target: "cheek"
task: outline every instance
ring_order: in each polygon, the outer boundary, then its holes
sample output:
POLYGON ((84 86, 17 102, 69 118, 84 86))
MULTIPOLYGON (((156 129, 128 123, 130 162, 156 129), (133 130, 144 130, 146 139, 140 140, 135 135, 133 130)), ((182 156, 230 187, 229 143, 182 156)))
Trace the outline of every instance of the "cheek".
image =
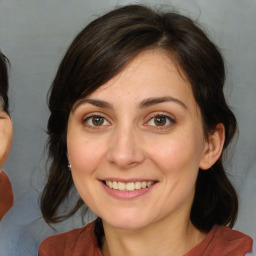
POLYGON ((92 173, 100 161, 100 158, 101 160, 103 154, 103 150, 102 143, 96 140, 89 140, 88 138, 84 138, 81 136, 74 137, 69 139, 71 140, 68 140, 68 155, 72 166, 72 170, 74 170, 76 174, 87 174, 92 173))
POLYGON ((199 158, 200 154, 198 150, 196 144, 194 140, 188 138, 184 139, 185 137, 179 139, 176 136, 176 138, 168 141, 168 143, 160 144, 154 148, 154 151, 151 151, 151 159, 157 167, 162 173, 162 177, 165 190, 165 193, 162 193, 162 202, 169 206, 168 201, 174 208, 177 207, 184 202, 192 201, 199 168, 199 158))
POLYGON ((92 205, 91 201, 95 193, 98 193, 95 189, 94 182, 95 182, 94 175, 101 158, 101 154, 99 145, 95 141, 93 142, 85 138, 80 134, 80 136, 73 136, 69 138, 67 142, 69 159, 72 167, 71 168, 73 180, 76 188, 79 194, 85 203, 90 207, 92 205))
POLYGON ((8 155, 10 151, 12 139, 13 131, 12 127, 12 123, 10 119, 8 118, 4 119, 0 119, 0 168, 2 168, 4 164, 7 159, 8 155))
POLYGON ((199 167, 199 163, 201 158, 201 147, 196 145, 199 143, 193 138, 191 137, 185 136, 174 136, 171 138, 160 141, 153 147, 151 149, 150 155, 155 164, 159 166, 162 171, 169 175, 181 175, 188 172, 197 173, 199 167))

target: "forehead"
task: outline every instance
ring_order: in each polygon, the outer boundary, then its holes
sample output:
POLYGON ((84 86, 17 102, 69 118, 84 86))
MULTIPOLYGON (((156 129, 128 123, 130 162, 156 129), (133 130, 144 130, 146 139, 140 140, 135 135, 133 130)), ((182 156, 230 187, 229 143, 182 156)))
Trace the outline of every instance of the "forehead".
POLYGON ((183 101, 194 105, 195 103, 190 83, 189 82, 184 74, 170 54, 163 50, 157 50, 147 50, 142 52, 129 62, 127 66, 118 74, 100 87, 86 98, 96 98, 104 100, 114 100, 117 95, 119 99, 131 101, 132 100, 143 100, 143 98, 168 96, 175 97, 183 101))

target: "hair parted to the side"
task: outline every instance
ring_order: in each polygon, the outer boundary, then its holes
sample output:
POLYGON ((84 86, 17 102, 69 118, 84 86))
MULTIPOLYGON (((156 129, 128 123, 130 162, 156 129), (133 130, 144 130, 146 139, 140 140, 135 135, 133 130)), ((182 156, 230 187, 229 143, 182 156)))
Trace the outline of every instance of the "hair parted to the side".
POLYGON ((8 77, 8 70, 9 62, 6 56, 0 51, 0 104, 1 104, 0 106, 5 112, 9 114, 9 108, 8 91, 9 84, 8 77))
MULTIPOLYGON (((203 31, 191 19, 175 13, 155 11, 147 7, 138 5, 129 5, 114 10, 93 21, 79 33, 67 51, 60 65, 49 92, 48 104, 51 113, 48 123, 48 129, 49 139, 48 143, 49 153, 49 159, 51 163, 48 180, 41 197, 41 210, 46 222, 58 222, 74 214, 83 204, 80 198, 68 213, 60 215, 57 210, 67 197, 73 185, 71 174, 68 170, 67 150, 66 139, 68 118, 73 105, 79 99, 87 96, 122 70, 136 55, 147 49, 162 49, 172 56, 191 84, 194 97, 202 113, 205 138, 215 130, 217 123, 222 123, 225 127, 225 137, 224 152, 236 131, 236 119, 226 103, 223 92, 225 73, 223 59, 217 47, 211 42, 203 31)), ((194 201, 191 212, 191 221, 198 229, 208 231, 214 224, 233 226, 237 217, 238 205, 236 192, 227 177, 224 170, 221 156, 218 161, 208 171, 199 170, 194 201)))

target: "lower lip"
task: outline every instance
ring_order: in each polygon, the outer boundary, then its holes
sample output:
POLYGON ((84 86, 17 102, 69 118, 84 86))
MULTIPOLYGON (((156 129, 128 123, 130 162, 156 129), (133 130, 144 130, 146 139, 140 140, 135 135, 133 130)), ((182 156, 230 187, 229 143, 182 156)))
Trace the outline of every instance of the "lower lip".
POLYGON ((128 190, 123 191, 112 189, 105 185, 105 183, 101 181, 103 187, 108 194, 113 197, 118 199, 127 200, 135 199, 144 195, 149 192, 154 188, 157 183, 157 182, 153 184, 149 187, 132 191, 126 191, 128 190))

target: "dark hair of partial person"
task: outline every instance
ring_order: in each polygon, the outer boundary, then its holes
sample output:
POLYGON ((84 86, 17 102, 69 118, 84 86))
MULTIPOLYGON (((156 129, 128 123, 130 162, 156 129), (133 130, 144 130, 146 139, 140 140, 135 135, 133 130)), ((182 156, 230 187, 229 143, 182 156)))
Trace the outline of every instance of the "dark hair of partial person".
MULTIPOLYGON (((74 104, 78 100, 90 94, 117 74, 136 56, 143 51, 149 49, 158 49, 166 51, 175 61, 178 67, 190 82, 194 97, 201 111, 205 138, 214 131, 218 123, 222 123, 225 127, 225 135, 224 152, 236 132, 237 126, 235 117, 225 101, 223 90, 225 78, 225 72, 223 59, 218 49, 208 38, 201 28, 192 20, 174 12, 166 12, 156 11, 142 5, 128 5, 114 10, 93 21, 78 34, 67 51, 60 65, 49 92, 48 103, 50 111, 50 116, 48 122, 48 131, 49 137, 48 144, 50 167, 48 179, 41 197, 41 209, 43 216, 48 223, 59 222, 72 215, 84 204, 80 198, 67 212, 60 214, 60 205, 66 201, 73 185, 71 174, 68 168, 66 136, 68 118, 74 104)), ((191 211, 191 221, 200 230, 209 231, 213 225, 223 225, 234 226, 238 209, 238 202, 236 193, 224 171, 222 154, 216 163, 208 170, 199 170, 194 200, 191 211)))
POLYGON ((2 102, 3 100, 3 106, 1 106, 5 112, 9 113, 9 109, 8 90, 9 85, 8 76, 8 70, 9 62, 6 56, 0 51, 0 97, 2 102))

